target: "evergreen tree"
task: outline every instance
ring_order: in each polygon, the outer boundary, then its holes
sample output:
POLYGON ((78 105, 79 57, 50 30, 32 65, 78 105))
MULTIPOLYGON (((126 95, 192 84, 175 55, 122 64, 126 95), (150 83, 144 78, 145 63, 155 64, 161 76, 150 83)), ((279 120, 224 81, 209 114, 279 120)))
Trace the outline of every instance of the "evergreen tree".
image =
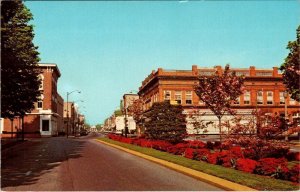
POLYGON ((166 102, 154 103, 150 110, 144 114, 145 118, 145 129, 146 127, 145 134, 146 138, 158 140, 164 140, 168 141, 172 143, 177 143, 182 141, 186 136, 186 116, 183 112, 183 109, 181 105, 171 105, 167 100, 166 102))
POLYGON ((34 107, 34 102, 36 102, 40 94, 39 88, 40 84, 38 77, 39 72, 36 66, 39 60, 37 49, 32 42, 34 37, 33 26, 28 23, 33 17, 29 10, 25 6, 22 1, 1 1, 1 55, 2 59, 1 74, 1 117, 13 119, 16 116, 24 116, 26 112, 30 112, 34 107))
POLYGON ((291 94, 291 98, 295 99, 296 101, 300 101, 300 46, 300 26, 299 24, 297 31, 297 40, 295 41, 291 41, 289 42, 287 47, 290 51, 284 62, 279 69, 283 71, 283 76, 284 84, 286 84, 287 89, 290 94, 291 94))

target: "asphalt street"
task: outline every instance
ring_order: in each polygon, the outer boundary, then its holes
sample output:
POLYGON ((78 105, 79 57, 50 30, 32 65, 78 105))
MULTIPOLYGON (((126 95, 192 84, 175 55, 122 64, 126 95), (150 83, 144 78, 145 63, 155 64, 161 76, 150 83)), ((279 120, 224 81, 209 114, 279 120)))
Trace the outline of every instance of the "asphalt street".
POLYGON ((1 189, 7 191, 216 191, 221 189, 164 167, 154 163, 100 143, 94 140, 95 136, 90 136, 74 138, 57 137, 33 139, 13 147, 9 148, 2 152, 1 183, 1 189))

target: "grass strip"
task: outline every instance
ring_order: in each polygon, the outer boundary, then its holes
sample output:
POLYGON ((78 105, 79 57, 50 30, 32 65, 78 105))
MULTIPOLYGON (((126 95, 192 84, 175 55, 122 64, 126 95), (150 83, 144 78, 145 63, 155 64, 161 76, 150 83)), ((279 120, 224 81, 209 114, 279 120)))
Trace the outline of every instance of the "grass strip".
POLYGON ((150 148, 147 148, 129 144, 116 141, 106 138, 97 138, 100 140, 113 144, 135 151, 157 158, 180 165, 202 172, 221 178, 253 188, 258 190, 277 191, 286 191, 299 190, 299 185, 288 181, 281 180, 259 175, 253 174, 248 173, 233 169, 222 167, 224 166, 210 164, 202 161, 198 161, 189 159, 182 156, 175 155, 150 148))

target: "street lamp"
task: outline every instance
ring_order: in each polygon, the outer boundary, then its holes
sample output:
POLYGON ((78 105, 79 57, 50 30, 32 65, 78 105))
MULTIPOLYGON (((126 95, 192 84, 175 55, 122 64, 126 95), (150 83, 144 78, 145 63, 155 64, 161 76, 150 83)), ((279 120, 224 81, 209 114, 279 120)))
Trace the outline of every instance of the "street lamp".
POLYGON ((68 139, 69 131, 69 117, 68 104, 69 106, 68 99, 69 95, 75 92, 80 93, 82 92, 78 90, 73 90, 75 91, 67 92, 67 137, 68 139))
POLYGON ((287 107, 287 98, 288 94, 287 91, 284 91, 283 96, 285 100, 285 110, 284 123, 284 127, 286 132, 285 135, 285 141, 288 141, 288 135, 287 134, 288 126, 287 121, 288 123, 287 107))

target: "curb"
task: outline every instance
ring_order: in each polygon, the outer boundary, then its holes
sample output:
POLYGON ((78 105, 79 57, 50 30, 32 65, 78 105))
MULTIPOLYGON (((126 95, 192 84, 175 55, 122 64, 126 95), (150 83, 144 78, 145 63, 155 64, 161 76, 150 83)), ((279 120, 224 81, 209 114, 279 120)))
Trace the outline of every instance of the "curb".
POLYGON ((166 167, 182 173, 189 176, 193 177, 197 179, 213 185, 221 188, 225 190, 234 191, 256 191, 255 189, 239 184, 220 178, 201 172, 192 169, 173 163, 163 160, 147 155, 125 148, 109 143, 95 139, 98 142, 102 143, 129 153, 148 160, 157 163, 166 167))

